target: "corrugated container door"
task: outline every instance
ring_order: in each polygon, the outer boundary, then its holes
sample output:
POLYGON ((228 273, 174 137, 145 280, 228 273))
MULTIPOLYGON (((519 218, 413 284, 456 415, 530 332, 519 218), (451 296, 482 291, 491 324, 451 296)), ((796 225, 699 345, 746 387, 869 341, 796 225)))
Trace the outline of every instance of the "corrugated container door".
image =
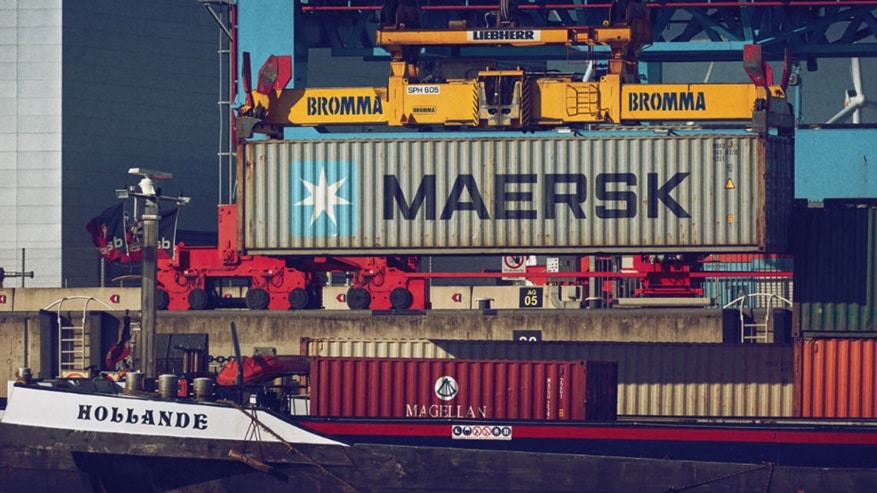
POLYGON ((863 199, 864 204, 856 205, 856 198, 846 201, 826 202, 824 207, 797 208, 795 216, 794 279, 796 288, 794 294, 795 305, 800 314, 800 329, 803 337, 872 337, 877 335, 877 210, 872 199, 863 199))
POLYGON ((836 418, 877 418, 877 339, 834 339, 808 339, 796 343, 796 359, 801 365, 797 389, 797 401, 800 407, 799 415, 803 417, 836 418))
POLYGON ((615 420, 617 416, 617 407, 607 406, 608 402, 618 402, 618 378, 617 363, 613 362, 585 362, 585 370, 587 374, 587 382, 585 386, 576 386, 577 389, 586 388, 585 404, 586 416, 587 420, 615 420))

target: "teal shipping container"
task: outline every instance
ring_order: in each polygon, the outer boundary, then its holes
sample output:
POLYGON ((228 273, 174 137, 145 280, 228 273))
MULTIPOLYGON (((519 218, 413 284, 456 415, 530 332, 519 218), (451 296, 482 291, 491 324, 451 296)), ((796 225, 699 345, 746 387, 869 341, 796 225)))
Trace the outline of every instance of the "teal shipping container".
POLYGON ((864 337, 877 336, 877 199, 850 199, 846 200, 826 200, 820 206, 801 207, 796 210, 793 230, 795 291, 794 298, 801 334, 805 337, 864 337))

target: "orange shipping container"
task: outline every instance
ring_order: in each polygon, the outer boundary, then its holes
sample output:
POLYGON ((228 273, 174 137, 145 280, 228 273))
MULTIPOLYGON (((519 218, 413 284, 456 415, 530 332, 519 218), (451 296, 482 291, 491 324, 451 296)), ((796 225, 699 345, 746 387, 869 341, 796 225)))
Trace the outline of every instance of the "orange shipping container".
POLYGON ((796 343, 796 414, 802 417, 837 418, 877 418, 877 339, 850 339, 832 338, 830 339, 806 339, 796 343))

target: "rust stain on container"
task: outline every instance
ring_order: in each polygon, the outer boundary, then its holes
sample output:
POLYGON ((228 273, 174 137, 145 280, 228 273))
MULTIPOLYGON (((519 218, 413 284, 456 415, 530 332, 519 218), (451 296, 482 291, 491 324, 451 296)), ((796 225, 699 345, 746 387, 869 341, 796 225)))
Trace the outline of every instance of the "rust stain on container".
POLYGON ((465 419, 615 420, 616 415, 617 365, 613 362, 579 361, 541 361, 381 358, 342 358, 312 357, 311 362, 311 414, 321 416, 348 417, 399 417, 433 419, 465 419))
POLYGON ((799 415, 803 417, 848 418, 877 418, 877 339, 849 339, 833 338, 831 339, 806 339, 796 343, 796 360, 800 362, 800 370, 796 376, 796 402, 799 415))

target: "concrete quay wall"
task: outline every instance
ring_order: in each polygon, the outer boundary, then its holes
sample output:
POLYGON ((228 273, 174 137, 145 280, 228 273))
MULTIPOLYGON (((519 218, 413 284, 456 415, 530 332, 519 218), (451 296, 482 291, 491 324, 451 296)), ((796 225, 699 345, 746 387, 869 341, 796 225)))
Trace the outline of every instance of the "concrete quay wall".
MULTIPOLYGON (((534 331, 544 341, 698 342, 722 343, 722 322, 721 309, 684 309, 490 310, 437 310, 407 314, 360 311, 330 311, 284 312, 232 310, 219 310, 211 312, 158 312, 156 318, 156 334, 208 334, 210 356, 226 358, 234 354, 230 325, 236 324, 242 355, 251 355, 256 348, 273 348, 277 354, 299 354, 302 338, 365 338, 388 339, 422 338, 480 340, 515 340, 516 331, 534 331)), ((43 324, 38 311, 0 313, 0 382, 14 379, 18 368, 29 367, 36 377, 52 377, 53 355, 51 339, 54 328, 45 327, 45 319, 56 319, 57 312, 43 312, 43 324)), ((89 317, 85 325, 86 336, 112 342, 119 339, 115 327, 110 334, 95 334, 89 317)), ((91 343, 90 361, 100 364, 107 349, 91 343)), ((79 325, 82 311, 61 312, 63 318, 79 325)), ((120 321, 124 316, 124 309, 104 312, 120 321)), ((0 397, 6 397, 6 385, 0 387, 0 397)), ((132 319, 139 318, 139 312, 130 312, 132 319)), ((135 329, 133 336, 135 343, 138 334, 135 329)))

